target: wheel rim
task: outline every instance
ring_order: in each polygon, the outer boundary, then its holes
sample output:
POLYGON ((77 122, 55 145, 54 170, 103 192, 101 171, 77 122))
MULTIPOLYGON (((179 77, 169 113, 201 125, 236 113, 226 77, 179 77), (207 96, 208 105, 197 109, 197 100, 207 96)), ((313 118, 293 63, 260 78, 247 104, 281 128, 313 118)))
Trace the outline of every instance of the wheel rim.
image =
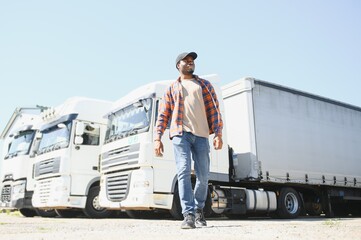
POLYGON ((104 208, 101 207, 99 203, 99 196, 97 196, 93 198, 92 204, 95 210, 100 211, 102 211, 104 208))
POLYGON ((285 206, 287 210, 290 214, 295 214, 298 210, 298 201, 297 196, 296 196, 292 193, 288 193, 285 197, 285 206))

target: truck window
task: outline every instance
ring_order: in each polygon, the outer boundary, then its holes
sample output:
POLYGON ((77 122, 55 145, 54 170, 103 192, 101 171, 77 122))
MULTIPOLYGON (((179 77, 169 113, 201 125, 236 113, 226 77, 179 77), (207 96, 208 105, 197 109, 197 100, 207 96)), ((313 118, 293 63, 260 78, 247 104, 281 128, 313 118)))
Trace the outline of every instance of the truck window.
POLYGON ((82 134, 83 140, 83 145, 99 145, 100 134, 100 130, 101 129, 97 128, 96 129, 89 125, 86 125, 85 128, 83 135, 82 134))

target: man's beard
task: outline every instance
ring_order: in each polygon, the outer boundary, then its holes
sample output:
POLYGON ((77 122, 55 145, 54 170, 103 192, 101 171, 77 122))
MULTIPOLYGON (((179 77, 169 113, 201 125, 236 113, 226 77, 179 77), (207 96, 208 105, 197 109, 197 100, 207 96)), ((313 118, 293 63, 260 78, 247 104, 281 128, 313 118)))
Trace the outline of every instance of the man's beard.
POLYGON ((193 68, 191 69, 184 70, 181 72, 185 75, 190 75, 194 73, 194 69, 193 68))

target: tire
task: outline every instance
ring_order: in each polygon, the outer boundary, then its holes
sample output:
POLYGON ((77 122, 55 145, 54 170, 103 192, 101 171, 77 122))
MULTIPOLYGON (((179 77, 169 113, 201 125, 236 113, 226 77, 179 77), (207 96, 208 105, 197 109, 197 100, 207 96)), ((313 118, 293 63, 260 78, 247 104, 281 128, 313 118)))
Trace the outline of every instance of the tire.
MULTIPOLYGON (((182 220, 183 218, 182 209, 179 196, 178 183, 175 187, 175 190, 173 195, 173 199, 172 208, 170 209, 170 213, 173 217, 174 218, 178 220, 182 220)), ((203 211, 205 217, 209 217, 215 214, 212 209, 212 202, 211 193, 209 189, 208 190, 207 196, 205 204, 203 211)))
POLYGON ((286 187, 281 189, 280 193, 277 200, 277 216, 281 218, 289 219, 296 218, 300 215, 301 210, 301 200, 299 195, 294 189, 289 187, 286 187))
POLYGON ((170 213, 174 219, 181 220, 183 219, 183 217, 181 205, 179 195, 178 184, 176 184, 173 196, 173 200, 171 210, 170 208, 170 213))
POLYGON ((99 201, 99 193, 100 189, 99 185, 94 187, 90 188, 87 198, 85 207, 83 210, 83 212, 87 217, 92 218, 106 218, 111 217, 114 212, 101 207, 100 208, 99 201))
POLYGON ((81 215, 81 211, 77 210, 69 209, 56 209, 55 211, 58 216, 64 218, 75 218, 80 216, 81 215))
POLYGON ((210 189, 208 189, 207 197, 206 200, 205 205, 203 210, 204 212, 204 216, 207 217, 216 216, 217 214, 213 211, 212 206, 212 198, 210 189))
POLYGON ((36 211, 32 209, 22 208, 23 209, 19 209, 19 212, 25 217, 32 217, 37 216, 37 215, 36 211))
POLYGON ((45 210, 39 209, 35 209, 35 213, 36 212, 38 216, 49 218, 58 216, 54 209, 45 210))

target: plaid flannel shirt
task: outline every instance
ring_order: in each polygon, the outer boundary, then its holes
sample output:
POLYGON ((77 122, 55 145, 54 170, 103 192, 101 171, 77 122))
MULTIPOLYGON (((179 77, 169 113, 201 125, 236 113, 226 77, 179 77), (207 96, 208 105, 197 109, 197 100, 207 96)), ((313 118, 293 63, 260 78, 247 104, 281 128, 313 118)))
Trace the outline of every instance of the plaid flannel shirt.
MULTIPOLYGON (((183 100, 182 87, 180 78, 179 78, 169 86, 165 93, 160 105, 156 124, 155 133, 155 140, 160 140, 170 120, 170 130, 169 137, 172 138, 177 135, 182 135, 183 131, 182 122, 183 124, 184 105, 183 100)), ((213 87, 209 81, 200 78, 196 75, 193 76, 199 82, 202 89, 202 92, 209 129, 209 134, 215 133, 215 136, 222 136, 223 121, 222 120, 219 108, 219 103, 215 92, 213 87)))

